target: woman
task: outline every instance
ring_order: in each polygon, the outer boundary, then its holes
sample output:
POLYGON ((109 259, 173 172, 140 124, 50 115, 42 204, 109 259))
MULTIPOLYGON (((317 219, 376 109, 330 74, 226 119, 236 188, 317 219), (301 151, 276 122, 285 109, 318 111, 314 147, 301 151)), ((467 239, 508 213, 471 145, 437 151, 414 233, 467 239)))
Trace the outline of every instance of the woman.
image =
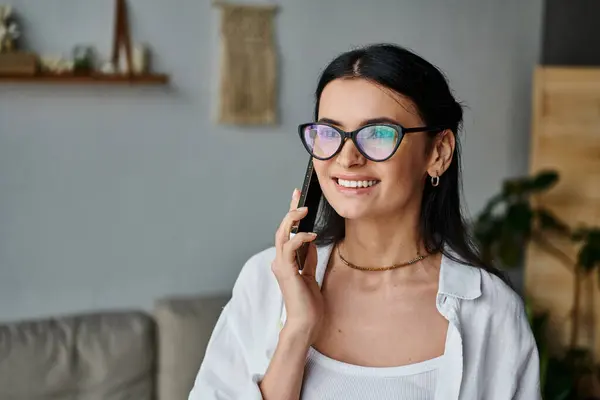
POLYGON ((443 75, 431 64, 407 50, 393 45, 374 45, 340 55, 324 70, 316 92, 316 122, 299 126, 302 142, 311 155, 324 196, 318 233, 300 233, 290 237, 290 229, 307 214, 307 209, 296 209, 299 193, 294 191, 290 208, 275 236, 275 247, 253 256, 243 268, 233 290, 233 294, 216 325, 191 395, 190 400, 243 399, 345 399, 472 399, 499 400, 540 398, 537 349, 519 297, 505 284, 498 271, 481 263, 469 240, 460 209, 460 167, 457 133, 462 123, 462 109, 453 96, 443 75), (293 254, 304 243, 309 243, 309 254, 301 274, 293 254))

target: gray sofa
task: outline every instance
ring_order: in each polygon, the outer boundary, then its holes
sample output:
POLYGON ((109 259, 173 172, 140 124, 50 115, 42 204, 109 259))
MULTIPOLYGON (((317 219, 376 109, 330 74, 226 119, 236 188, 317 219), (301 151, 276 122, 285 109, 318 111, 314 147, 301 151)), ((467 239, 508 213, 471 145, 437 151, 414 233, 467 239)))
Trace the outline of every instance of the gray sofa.
POLYGON ((178 298, 157 301, 152 314, 136 311, 100 312, 28 321, 0 324, 0 400, 186 400, 190 390, 215 323, 228 298, 227 296, 178 298))

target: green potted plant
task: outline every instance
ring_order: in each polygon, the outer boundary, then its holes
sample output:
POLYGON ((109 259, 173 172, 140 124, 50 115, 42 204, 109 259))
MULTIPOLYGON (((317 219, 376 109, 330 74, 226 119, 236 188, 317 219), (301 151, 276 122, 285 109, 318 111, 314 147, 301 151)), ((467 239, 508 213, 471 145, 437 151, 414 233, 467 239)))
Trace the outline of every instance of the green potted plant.
POLYGON ((535 315, 528 304, 528 311, 532 328, 537 341, 540 354, 540 367, 541 381, 544 399, 551 400, 578 398, 576 389, 583 376, 588 375, 596 369, 591 359, 589 350, 576 347, 580 322, 580 297, 582 276, 595 272, 600 276, 600 227, 582 227, 572 229, 547 209, 534 202, 536 196, 550 190, 560 179, 556 171, 543 171, 534 176, 505 180, 501 191, 491 198, 476 219, 473 229, 485 261, 505 269, 518 266, 523 260, 527 245, 532 242, 553 256, 575 273, 572 322, 568 348, 563 357, 557 358, 550 355, 546 336, 547 314, 535 315), (556 235, 571 240, 579 247, 577 259, 573 259, 553 244, 551 238, 556 235))

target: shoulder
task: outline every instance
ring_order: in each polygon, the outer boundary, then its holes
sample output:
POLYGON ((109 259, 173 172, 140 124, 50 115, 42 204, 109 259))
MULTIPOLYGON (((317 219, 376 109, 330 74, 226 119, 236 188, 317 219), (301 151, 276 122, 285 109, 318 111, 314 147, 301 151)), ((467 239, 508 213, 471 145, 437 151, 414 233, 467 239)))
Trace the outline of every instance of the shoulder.
POLYGON ((522 297, 516 292, 500 277, 482 268, 472 267, 466 267, 480 277, 480 288, 479 295, 474 298, 461 300, 458 313, 459 320, 470 338, 471 345, 475 348, 485 346, 496 349, 500 342, 504 351, 496 355, 501 358, 518 360, 523 354, 532 355, 536 346, 522 297))
POLYGON ((500 277, 482 268, 474 267, 467 267, 480 276, 480 295, 470 300, 462 300, 460 308, 461 319, 471 331, 487 335, 487 341, 506 340, 510 337, 530 336, 530 328, 522 297, 514 290, 500 277))
POLYGON ((479 325, 486 320, 495 325, 506 319, 522 319, 524 315, 524 306, 522 298, 500 277, 482 267, 468 265, 457 258, 448 257, 443 259, 440 280, 440 291, 444 294, 460 299, 461 318, 468 321, 477 320, 479 325))
POLYGON ((493 307, 495 308, 518 307, 521 302, 520 296, 501 278, 482 267, 470 265, 464 262, 454 254, 450 253, 449 255, 442 258, 439 286, 440 293, 460 299, 462 304, 469 308, 474 307, 478 309, 493 307))
POLYGON ((491 308, 497 312, 503 310, 507 312, 520 313, 524 311, 524 302, 520 295, 512 288, 500 277, 484 269, 479 268, 481 277, 481 298, 478 300, 484 305, 491 308))
POLYGON ((465 352, 467 360, 474 373, 486 378, 488 393, 498 393, 505 392, 510 395, 505 398, 532 399, 539 399, 539 358, 536 341, 530 326, 523 299, 500 277, 482 268, 477 268, 481 277, 481 295, 474 300, 461 302, 461 320, 466 331, 465 352), (482 351, 486 357, 481 358, 482 351))

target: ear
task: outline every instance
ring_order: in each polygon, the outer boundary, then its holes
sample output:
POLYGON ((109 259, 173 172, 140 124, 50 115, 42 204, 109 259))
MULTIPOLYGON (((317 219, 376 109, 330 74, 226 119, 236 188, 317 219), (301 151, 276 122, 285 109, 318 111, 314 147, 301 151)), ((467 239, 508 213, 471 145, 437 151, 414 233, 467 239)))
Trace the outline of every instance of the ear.
POLYGON ((432 177, 439 177, 448 169, 452 160, 456 143, 455 142, 455 136, 451 129, 447 129, 435 136, 432 146, 429 163, 427 170, 428 174, 432 177))

